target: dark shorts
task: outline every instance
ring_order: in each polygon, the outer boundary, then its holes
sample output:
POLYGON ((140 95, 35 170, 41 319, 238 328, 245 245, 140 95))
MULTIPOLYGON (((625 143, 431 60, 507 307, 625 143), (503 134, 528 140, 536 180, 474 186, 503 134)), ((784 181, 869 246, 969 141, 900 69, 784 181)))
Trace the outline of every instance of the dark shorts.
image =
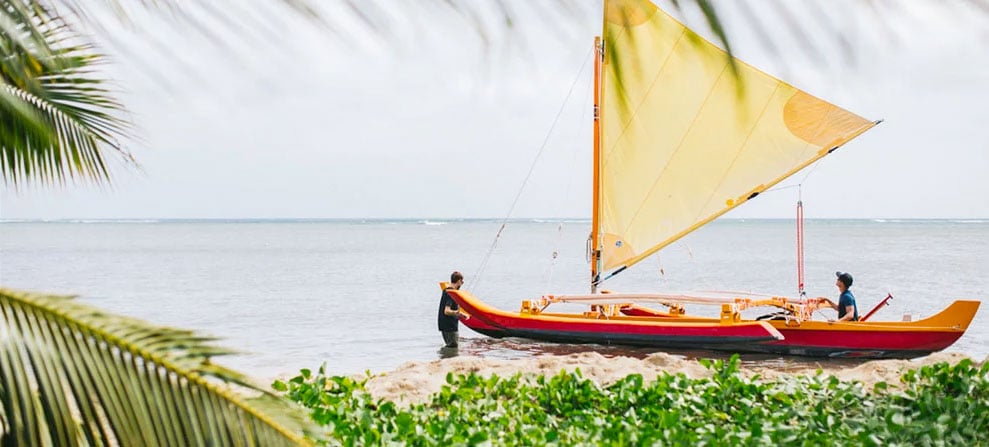
POLYGON ((458 331, 442 331, 441 333, 446 347, 458 347, 458 331))

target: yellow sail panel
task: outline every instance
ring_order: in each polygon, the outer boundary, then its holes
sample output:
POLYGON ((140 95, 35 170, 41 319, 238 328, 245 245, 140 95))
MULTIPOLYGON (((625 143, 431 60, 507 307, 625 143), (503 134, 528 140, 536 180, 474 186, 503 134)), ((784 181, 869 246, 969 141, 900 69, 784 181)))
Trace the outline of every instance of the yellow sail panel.
POLYGON ((608 0, 605 9, 605 64, 603 70, 601 110, 600 223, 602 255, 605 269, 631 265, 786 178, 871 127, 874 123, 801 91, 736 59, 734 72, 725 52, 697 35, 646 0, 608 0))

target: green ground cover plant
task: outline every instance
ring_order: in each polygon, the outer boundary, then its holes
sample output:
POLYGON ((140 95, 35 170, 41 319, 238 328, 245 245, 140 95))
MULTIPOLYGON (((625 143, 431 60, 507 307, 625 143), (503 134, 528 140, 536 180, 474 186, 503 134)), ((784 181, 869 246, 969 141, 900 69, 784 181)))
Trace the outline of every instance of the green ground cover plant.
POLYGON ((738 357, 725 361, 701 361, 714 372, 711 378, 692 379, 682 374, 666 374, 650 382, 635 373, 605 387, 582 377, 580 372, 563 372, 551 377, 448 375, 445 384, 428 402, 404 407, 390 401, 375 399, 364 388, 367 379, 325 375, 325 369, 307 370, 286 382, 276 381, 272 387, 311 410, 311 418, 332 432, 334 445, 612 445, 617 446, 640 445, 989 445, 989 363, 978 364, 966 359, 955 364, 939 363, 906 372, 896 384, 881 383, 868 390, 859 382, 844 382, 821 373, 770 380, 742 375, 738 357))

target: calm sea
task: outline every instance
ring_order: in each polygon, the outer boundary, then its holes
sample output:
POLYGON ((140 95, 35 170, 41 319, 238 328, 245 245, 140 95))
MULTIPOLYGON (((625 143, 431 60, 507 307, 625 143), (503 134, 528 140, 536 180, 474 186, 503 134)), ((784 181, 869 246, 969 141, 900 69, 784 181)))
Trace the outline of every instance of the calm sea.
MULTIPOLYGON (((245 352, 223 362, 256 377, 271 377, 326 363, 332 373, 384 372, 409 361, 432 360, 444 355, 435 322, 441 282, 455 269, 467 274, 467 288, 497 308, 516 310, 522 298, 535 298, 545 293, 586 292, 588 274, 584 251, 590 223, 581 221, 521 221, 508 223, 495 244, 500 222, 492 221, 144 221, 0 222, 0 282, 4 287, 76 295, 89 304, 163 325, 189 328, 223 338, 222 345, 245 352)), ((895 298, 873 318, 898 320, 910 313, 914 319, 932 314, 958 298, 985 300, 989 284, 989 220, 860 221, 812 220, 805 223, 807 294, 836 298, 834 271, 851 271, 861 313, 868 311, 890 291, 895 298)), ((797 289, 794 221, 780 220, 722 220, 703 228, 605 284, 605 288, 623 291, 729 290, 794 295, 797 289)), ((463 327, 460 354, 504 358, 595 350, 607 354, 643 355, 647 351, 601 346, 569 347, 515 339, 494 341, 463 327)), ((982 359, 989 355, 989 310, 985 304, 964 337, 949 349, 982 359)), ((765 358, 752 361, 772 363, 792 360, 765 358)))

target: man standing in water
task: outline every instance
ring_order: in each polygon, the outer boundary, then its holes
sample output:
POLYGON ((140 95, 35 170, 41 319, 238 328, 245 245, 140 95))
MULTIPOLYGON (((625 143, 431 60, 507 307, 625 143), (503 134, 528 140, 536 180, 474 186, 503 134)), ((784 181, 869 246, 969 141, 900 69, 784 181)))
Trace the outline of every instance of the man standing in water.
POLYGON ((439 308, 438 317, 438 327, 447 348, 456 348, 458 345, 458 336, 459 318, 461 314, 458 305, 446 291, 452 289, 459 290, 464 283, 463 274, 458 271, 454 271, 451 275, 450 282, 450 286, 442 292, 439 308))
POLYGON ((852 277, 849 273, 840 271, 835 273, 837 277, 836 284, 840 292, 839 300, 837 304, 829 301, 832 307, 838 311, 838 321, 858 321, 859 317, 857 310, 857 305, 853 294, 849 289, 854 281, 852 277))

